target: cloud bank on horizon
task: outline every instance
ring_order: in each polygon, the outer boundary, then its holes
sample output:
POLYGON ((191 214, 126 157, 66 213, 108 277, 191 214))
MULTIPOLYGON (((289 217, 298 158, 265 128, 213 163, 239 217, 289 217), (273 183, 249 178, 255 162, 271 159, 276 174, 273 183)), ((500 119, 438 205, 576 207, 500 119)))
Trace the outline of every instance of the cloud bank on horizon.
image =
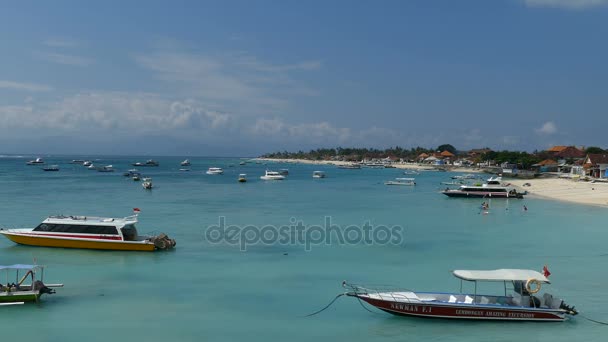
POLYGON ((0 21, 5 28, 24 22, 23 30, 4 30, 9 54, 0 55, 0 129, 3 153, 79 153, 249 155, 275 151, 341 146, 388 147, 432 147, 448 142, 462 149, 489 146, 496 149, 538 149, 554 144, 598 145, 604 116, 605 100, 601 90, 608 50, 604 41, 607 0, 522 0, 487 2, 471 0, 456 6, 447 0, 432 8, 419 1, 370 4, 346 11, 337 4, 319 7, 320 3, 288 3, 263 6, 243 1, 230 5, 192 2, 180 9, 161 2, 144 9, 145 18, 137 8, 112 9, 110 5, 98 4, 88 9, 70 6, 73 13, 67 13, 61 4, 28 5, 21 4, 0 14, 0 21), (115 25, 108 26, 97 13, 109 14, 119 10, 115 25), (574 16, 565 18, 549 8, 575 10, 574 16), (43 21, 31 22, 30 12, 46 13, 43 21), (592 128, 583 116, 597 118, 592 128), (68 22, 64 28, 51 25, 56 21, 68 22), (140 17, 135 26, 130 16, 140 17), (314 28, 308 17, 315 16, 314 28))

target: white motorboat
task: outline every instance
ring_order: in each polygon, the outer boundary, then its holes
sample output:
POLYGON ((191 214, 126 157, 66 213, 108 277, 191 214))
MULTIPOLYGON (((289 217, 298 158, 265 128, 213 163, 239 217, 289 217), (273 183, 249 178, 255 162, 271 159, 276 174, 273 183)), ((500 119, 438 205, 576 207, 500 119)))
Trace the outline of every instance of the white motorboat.
POLYGON ((184 160, 182 163, 181 161, 181 166, 190 166, 191 164, 189 160, 190 159, 188 159, 184 160))
POLYGON ((143 177, 142 187, 147 190, 151 190, 153 187, 152 178, 148 177, 144 178, 143 177))
POLYGON ((57 165, 49 165, 51 166, 43 167, 43 171, 59 171, 59 166, 57 165))
POLYGON ((389 181, 385 182, 385 185, 395 185, 408 186, 412 186, 416 185, 415 180, 415 178, 397 178, 393 181, 389 181))
POLYGON ((210 167, 206 172, 206 174, 211 175, 219 175, 223 174, 223 169, 218 167, 210 167))
POLYGON ((94 164, 90 164, 87 168, 90 170, 96 170, 97 168, 94 164))
POLYGON ((98 169, 98 172, 113 172, 115 171, 113 167, 113 165, 108 165, 104 166, 98 169))
POLYGON ((325 172, 323 171, 314 171, 312 177, 315 178, 325 178, 326 176, 325 172))
POLYGON ((82 164, 83 166, 88 167, 92 165, 92 161, 84 161, 82 164))
POLYGON ((28 165, 40 165, 45 163, 42 158, 36 158, 35 160, 31 160, 26 163, 28 165))
POLYGON ((260 179, 265 180, 283 180, 286 178, 278 172, 274 171, 270 171, 266 170, 265 175, 260 177, 260 179))

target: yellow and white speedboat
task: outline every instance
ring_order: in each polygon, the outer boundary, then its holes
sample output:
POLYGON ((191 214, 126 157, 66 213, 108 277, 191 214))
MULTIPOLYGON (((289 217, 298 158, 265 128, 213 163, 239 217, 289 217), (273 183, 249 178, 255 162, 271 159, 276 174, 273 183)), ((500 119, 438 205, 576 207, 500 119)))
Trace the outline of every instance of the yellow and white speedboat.
POLYGON ((137 221, 137 215, 121 218, 112 218, 77 216, 50 216, 35 228, 7 229, 9 230, 0 229, 0 233, 12 241, 19 244, 35 246, 90 249, 111 250, 142 251, 151 251, 169 249, 175 247, 175 241, 162 234, 155 236, 139 236, 135 225, 137 221))

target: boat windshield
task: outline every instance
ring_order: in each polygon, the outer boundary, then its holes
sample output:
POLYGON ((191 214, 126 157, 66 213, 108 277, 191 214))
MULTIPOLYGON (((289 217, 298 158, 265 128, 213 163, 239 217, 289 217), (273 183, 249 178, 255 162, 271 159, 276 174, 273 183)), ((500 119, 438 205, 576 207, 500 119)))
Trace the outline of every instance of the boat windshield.
POLYGON ((138 238, 138 233, 136 228, 134 224, 128 224, 121 228, 121 231, 123 235, 123 239, 126 241, 134 241, 138 238))

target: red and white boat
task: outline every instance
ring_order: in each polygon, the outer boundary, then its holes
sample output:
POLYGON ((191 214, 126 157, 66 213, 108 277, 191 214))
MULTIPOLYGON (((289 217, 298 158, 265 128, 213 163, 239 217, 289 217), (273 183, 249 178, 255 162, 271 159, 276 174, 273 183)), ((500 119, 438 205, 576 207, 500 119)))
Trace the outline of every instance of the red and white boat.
POLYGON ((350 290, 345 295, 358 298, 379 309, 395 315, 454 319, 529 321, 565 321, 567 317, 576 315, 577 311, 549 293, 540 294, 541 284, 549 284, 548 275, 550 274, 545 267, 544 274, 531 270, 515 269, 481 270, 453 270, 453 275, 461 280, 461 291, 457 293, 433 292, 418 292, 406 290, 376 289, 345 283, 342 285, 350 290), (478 294, 478 282, 504 282, 504 294, 496 295, 478 294), (474 293, 464 293, 462 289, 463 281, 474 282, 474 293))

